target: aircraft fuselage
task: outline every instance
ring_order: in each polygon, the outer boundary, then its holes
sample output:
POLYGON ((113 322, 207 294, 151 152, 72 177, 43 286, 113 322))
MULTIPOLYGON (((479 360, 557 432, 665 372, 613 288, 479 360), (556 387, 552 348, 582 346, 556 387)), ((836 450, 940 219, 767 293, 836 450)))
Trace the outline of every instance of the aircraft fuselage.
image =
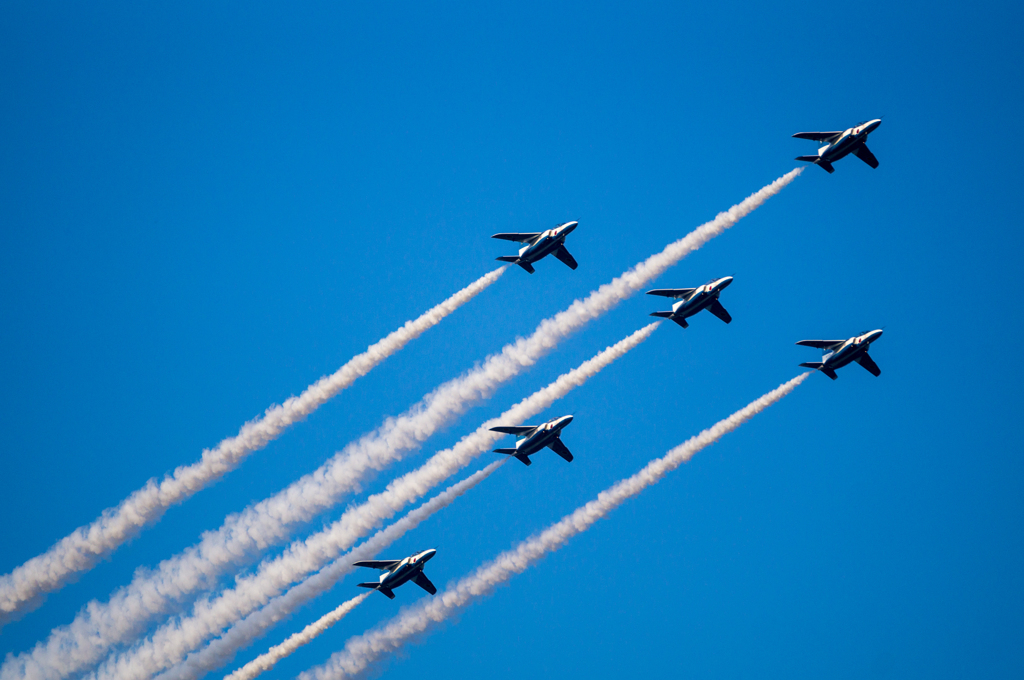
POLYGON ((719 299, 721 292, 732 283, 734 277, 724 277, 699 287, 687 297, 674 303, 672 307, 672 312, 674 316, 685 319, 705 309, 713 302, 719 299))
POLYGON ((422 572, 426 563, 436 554, 436 549, 430 549, 405 558, 390 571, 383 572, 380 577, 380 588, 392 590, 414 578, 418 572, 422 572))
POLYGON ((818 154, 823 162, 832 163, 846 156, 853 151, 860 145, 866 143, 869 134, 881 124, 881 119, 875 119, 849 129, 845 130, 838 140, 830 144, 819 147, 818 154))
POLYGON ((867 352, 872 342, 882 335, 882 330, 874 330, 859 336, 848 339, 839 348, 822 356, 822 364, 827 368, 834 370, 845 366, 855 361, 863 354, 867 352))
POLYGON ((567 415, 538 427, 536 431, 528 436, 518 441, 516 445, 516 455, 524 455, 528 456, 538 452, 548 446, 554 439, 558 438, 563 428, 573 421, 573 416, 567 415))
POLYGON ((519 258, 528 263, 533 263, 552 253, 560 246, 564 244, 565 239, 577 226, 579 222, 573 221, 544 232, 532 243, 521 248, 519 252, 519 258))

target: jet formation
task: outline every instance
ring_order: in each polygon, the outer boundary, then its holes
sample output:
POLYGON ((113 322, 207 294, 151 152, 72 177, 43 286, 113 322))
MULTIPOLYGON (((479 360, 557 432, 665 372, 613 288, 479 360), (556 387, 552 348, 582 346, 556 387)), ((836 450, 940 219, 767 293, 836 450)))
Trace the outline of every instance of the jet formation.
POLYGON ((518 265, 531 274, 535 271, 532 264, 552 253, 553 255, 574 271, 578 265, 576 261, 566 248, 564 243, 566 238, 578 225, 578 221, 570 221, 552 229, 537 233, 504 233, 494 234, 492 238, 524 243, 517 256, 504 256, 495 258, 499 261, 508 262, 518 265))
POLYGON ((697 288, 661 289, 650 290, 646 294, 651 295, 673 298, 677 300, 670 311, 652 313, 651 316, 670 319, 683 328, 688 328, 687 318, 705 309, 727 324, 731 323, 732 317, 720 302, 719 297, 722 291, 732 283, 733 277, 729 276, 718 279, 714 279, 697 288))
MULTIPOLYGON (((797 133, 792 137, 822 142, 817 155, 799 156, 797 160, 815 163, 830 173, 834 173, 834 162, 852 153, 873 168, 878 168, 878 162, 866 145, 867 138, 882 122, 875 118, 843 131, 797 133)), ((728 276, 712 280, 696 288, 654 289, 646 294, 675 299, 671 311, 653 312, 651 316, 668 319, 685 329, 689 327, 687 319, 706 309, 727 324, 733 320, 719 300, 722 291, 732 283, 734 277, 728 276)), ((501 256, 497 260, 518 265, 531 274, 535 272, 534 264, 551 253, 574 271, 579 265, 565 247, 565 239, 578 225, 578 221, 570 221, 543 232, 495 234, 491 237, 523 244, 516 256, 501 256)), ((882 373, 868 353, 869 346, 881 337, 883 330, 872 330, 845 340, 801 340, 797 345, 819 348, 823 353, 821 362, 801 362, 800 366, 820 371, 833 380, 837 379, 837 369, 856 362, 877 377, 882 373)), ((518 437, 515 447, 493 449, 497 453, 511 455, 527 466, 531 465, 530 456, 548 447, 567 462, 573 461, 573 455, 561 439, 562 430, 573 421, 573 415, 565 415, 538 425, 495 426, 490 430, 518 437)), ((394 589, 411 580, 433 596, 437 590, 424 573, 424 565, 437 553, 434 548, 397 560, 372 560, 355 562, 354 566, 378 569, 382 572, 378 581, 359 583, 359 587, 376 590, 391 599, 395 598, 394 589)))
POLYGON ((500 426, 489 428, 493 431, 515 435, 517 439, 515 448, 497 448, 494 452, 513 456, 527 466, 532 465, 529 456, 547 447, 568 462, 573 461, 573 455, 561 440, 561 431, 574 420, 572 415, 566 415, 537 426, 528 425, 522 426, 500 426))
POLYGON ((815 163, 831 174, 835 172, 832 163, 852 153, 873 168, 878 168, 879 162, 865 144, 869 134, 875 130, 881 123, 881 119, 874 119, 860 123, 844 131, 820 132, 800 132, 793 135, 794 138, 814 140, 824 144, 819 149, 817 155, 810 155, 798 156, 796 160, 815 163))
POLYGON ((374 589, 391 599, 396 599, 393 589, 411 580, 431 595, 436 594, 436 588, 425 575, 423 570, 425 565, 436 553, 436 549, 430 549, 399 560, 373 560, 354 562, 354 566, 378 569, 382 571, 378 582, 368 582, 356 584, 360 587, 374 589))

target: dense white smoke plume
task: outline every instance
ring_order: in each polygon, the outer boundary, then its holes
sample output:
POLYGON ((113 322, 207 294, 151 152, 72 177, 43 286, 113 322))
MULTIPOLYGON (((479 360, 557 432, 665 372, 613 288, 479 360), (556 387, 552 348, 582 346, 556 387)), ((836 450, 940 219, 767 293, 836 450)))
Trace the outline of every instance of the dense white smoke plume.
POLYGON ((277 662, 289 655, 334 625, 371 594, 370 590, 361 594, 347 601, 328 614, 287 639, 282 643, 273 647, 267 652, 225 677, 225 680, 252 680, 264 672, 273 668, 277 662))
MULTIPOLYGON (((423 465, 391 482, 385 490, 346 510, 338 520, 322 531, 289 546, 280 557, 262 563, 255 574, 238 579, 234 587, 225 590, 214 599, 197 601, 191 616, 165 623, 146 640, 125 653, 111 657, 96 672, 96 680, 142 680, 180 661, 205 640, 220 634, 221 629, 263 606, 252 618, 272 623, 280 620, 308 598, 276 597, 288 586, 321 568, 378 526, 492 447, 504 435, 489 430, 497 424, 519 424, 544 410, 648 338, 661 322, 653 322, 607 348, 464 437, 451 448, 437 453, 423 465)), ((203 658, 220 660, 252 640, 242 632, 262 633, 265 627, 256 627, 249 621, 188 660, 190 668, 209 670, 220 666, 203 658)), ((356 550, 363 556, 345 558, 344 564, 332 566, 338 578, 351 571, 351 561, 372 558, 384 545, 381 538, 394 535, 389 528, 356 550)), ((457 485, 415 512, 425 518, 424 509, 432 505, 436 510, 448 504, 437 502, 443 496, 455 497, 490 473, 488 468, 457 485)), ((323 589, 333 586, 335 580, 325 579, 322 571, 312 582, 323 589)), ((311 584, 305 584, 293 591, 307 592, 311 584)), ((180 679, 196 676, 179 673, 173 676, 180 679)), ((409 524, 408 516, 397 524, 409 524)))
POLYGON ((539 325, 531 335, 511 343, 476 368, 441 386, 399 417, 387 419, 381 427, 349 445, 315 472, 308 474, 279 493, 228 518, 220 529, 204 534, 201 543, 162 563, 156 570, 139 572, 130 585, 117 590, 107 604, 89 602, 70 625, 54 629, 46 641, 38 643, 32 650, 6 659, 0 671, 0 680, 54 680, 81 671, 99 662, 113 647, 140 636, 151 619, 174 611, 197 590, 212 587, 224 571, 250 561, 252 556, 285 539, 294 528, 309 521, 357 487, 370 471, 382 469, 412 450, 475 403, 490 396, 497 387, 529 367, 561 341, 636 292, 688 254, 737 223, 795 179, 803 168, 791 171, 600 288, 539 325))
POLYGON ((667 473, 675 469, 705 447, 713 443, 789 393, 810 374, 805 373, 794 378, 652 462, 634 475, 617 483, 577 510, 533 537, 524 541, 435 596, 427 597, 402 612, 388 623, 349 640, 342 651, 334 654, 327 663, 300 675, 298 680, 338 680, 358 675, 383 656, 396 650, 411 638, 424 632, 535 563, 548 553, 558 549, 571 538, 587 529, 625 501, 657 482, 667 473))
MULTIPOLYGON (((504 457, 450 487, 376 534, 367 541, 283 595, 272 600, 267 606, 244 619, 200 652, 190 655, 184 663, 159 676, 155 680, 183 680, 197 678, 223 665, 232 658, 237 649, 249 642, 304 603, 331 588, 343 577, 355 569, 353 562, 377 557, 382 550, 488 477, 509 460, 504 457)), ((333 624, 323 625, 330 614, 271 650, 275 663, 310 641, 333 624)), ((253 678, 267 668, 256 671, 262 663, 254 666, 258 659, 235 673, 244 672, 253 678)))
POLYGON ((200 462, 180 467, 160 481, 151 479, 116 507, 105 510, 97 520, 74 531, 43 554, 31 559, 8 574, 0 577, 0 625, 12 614, 40 599, 41 595, 59 588, 71 577, 92 567, 149 524, 158 520, 169 507, 183 501, 237 466, 250 454, 263 448, 291 425, 306 418, 320 406, 488 287, 504 273, 506 266, 485 275, 417 318, 408 322, 349 361, 333 374, 322 378, 310 386, 300 395, 268 409, 262 417, 243 426, 238 435, 225 439, 214 448, 204 451, 200 462))

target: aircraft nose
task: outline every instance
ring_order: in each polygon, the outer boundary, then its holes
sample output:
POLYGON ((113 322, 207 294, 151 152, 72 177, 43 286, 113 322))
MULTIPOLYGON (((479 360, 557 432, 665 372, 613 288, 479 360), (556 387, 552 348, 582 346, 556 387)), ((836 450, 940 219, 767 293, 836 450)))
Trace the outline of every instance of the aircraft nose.
POLYGON ((882 336, 883 332, 880 328, 871 332, 868 336, 868 342, 873 342, 882 336))
POLYGON ((436 549, 430 549, 423 552, 421 556, 423 562, 429 561, 436 553, 436 549))
POLYGON ((573 421, 574 417, 574 416, 570 415, 566 415, 568 416, 564 416, 561 420, 561 423, 563 427, 569 424, 573 421))
POLYGON ((875 119, 870 121, 867 128, 867 132, 869 133, 873 131, 878 127, 879 127, 881 123, 881 119, 875 119))
POLYGON ((563 227, 562 232, 567 235, 573 231, 578 225, 578 221, 572 221, 567 223, 563 227))
POLYGON ((733 276, 729 276, 721 279, 717 282, 717 287, 719 290, 723 289, 727 287, 731 284, 733 280, 733 276))

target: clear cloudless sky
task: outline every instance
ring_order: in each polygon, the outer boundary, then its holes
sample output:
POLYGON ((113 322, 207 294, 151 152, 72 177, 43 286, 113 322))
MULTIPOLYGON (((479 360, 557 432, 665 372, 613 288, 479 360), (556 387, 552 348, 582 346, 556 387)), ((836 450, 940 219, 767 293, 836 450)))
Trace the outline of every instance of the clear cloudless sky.
MULTIPOLYGON (((192 3, 5 3, 0 14, 0 481, 0 572, 7 573, 154 477, 198 459, 202 451, 490 269, 515 247, 488 237, 498 231, 538 231, 574 218, 581 223, 567 243, 580 265, 575 272, 549 257, 532 277, 517 269, 307 419, 0 634, 0 652, 24 652, 81 608, 197 540, 201 532, 310 471, 342 447, 557 311, 794 167, 816 145, 789 137, 797 131, 840 129, 884 115, 869 144, 881 163, 874 171, 851 155, 830 176, 813 165, 769 203, 655 281, 651 287, 689 287, 734 274, 722 301, 735 319, 729 326, 704 313, 686 331, 670 325, 537 419, 576 413, 565 437, 577 460, 541 453, 529 469, 514 462, 394 545, 382 558, 438 546, 427 573, 440 587, 583 504, 609 485, 794 375, 818 353, 793 342, 885 327, 873 350, 881 378, 852 365, 835 382, 813 374, 794 393, 520 576, 382 666, 394 678, 787 677, 991 678, 1024 674, 1024 438, 1021 433, 1022 232, 1018 138, 1024 100, 1020 2, 897 2, 893 3, 192 3)), ((665 302, 639 294, 589 326, 367 487, 366 494, 641 325, 665 302)), ((425 594, 408 585, 393 603, 375 595, 328 633, 278 666, 272 677, 292 677, 425 594)), ((241 663, 355 594, 359 574, 308 605, 236 659, 241 663)))

